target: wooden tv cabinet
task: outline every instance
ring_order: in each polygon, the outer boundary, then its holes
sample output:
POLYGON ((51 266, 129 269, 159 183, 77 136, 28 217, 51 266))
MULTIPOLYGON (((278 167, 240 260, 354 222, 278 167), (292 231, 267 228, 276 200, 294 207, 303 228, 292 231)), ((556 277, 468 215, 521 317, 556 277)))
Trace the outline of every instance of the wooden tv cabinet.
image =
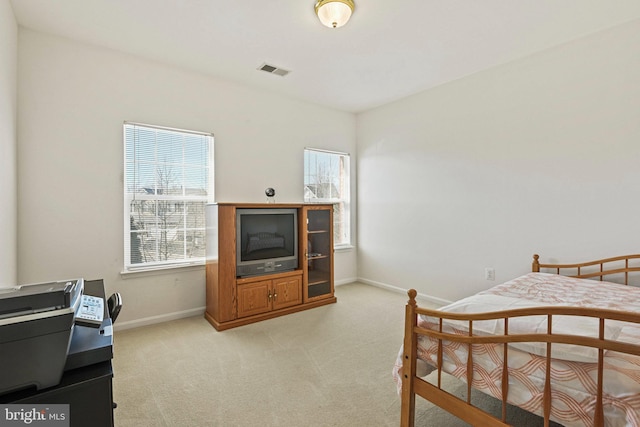
POLYGON ((292 204, 220 203, 207 205, 206 309, 205 318, 219 331, 337 302, 334 292, 333 241, 333 204, 292 204), (236 254, 237 234, 236 209, 274 209, 297 209, 298 255, 298 266, 295 270, 256 275, 248 277, 238 277, 236 270, 236 254))

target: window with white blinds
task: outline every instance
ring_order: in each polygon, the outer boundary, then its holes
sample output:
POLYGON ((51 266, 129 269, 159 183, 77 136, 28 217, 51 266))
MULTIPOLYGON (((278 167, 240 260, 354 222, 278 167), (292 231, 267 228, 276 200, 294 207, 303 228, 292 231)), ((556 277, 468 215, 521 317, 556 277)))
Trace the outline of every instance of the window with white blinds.
POLYGON ((124 271, 158 268, 187 263, 203 263, 205 259, 205 205, 213 199, 213 134, 125 122, 124 127, 124 271))
POLYGON ((350 154, 309 148, 305 148, 304 153, 304 201, 310 203, 333 203, 334 235, 334 247, 350 246, 350 154))

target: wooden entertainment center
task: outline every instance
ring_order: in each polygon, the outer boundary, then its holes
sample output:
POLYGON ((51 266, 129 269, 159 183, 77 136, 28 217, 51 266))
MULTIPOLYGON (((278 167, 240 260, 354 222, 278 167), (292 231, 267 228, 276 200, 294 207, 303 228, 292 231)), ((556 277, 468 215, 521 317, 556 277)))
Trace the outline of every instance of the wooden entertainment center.
POLYGON ((334 295, 333 234, 333 204, 221 203, 207 205, 206 319, 219 331, 337 302, 334 295), (236 272, 238 236, 237 211, 246 209, 254 210, 283 209, 295 210, 297 214, 297 268, 287 271, 267 272, 240 278, 236 272))

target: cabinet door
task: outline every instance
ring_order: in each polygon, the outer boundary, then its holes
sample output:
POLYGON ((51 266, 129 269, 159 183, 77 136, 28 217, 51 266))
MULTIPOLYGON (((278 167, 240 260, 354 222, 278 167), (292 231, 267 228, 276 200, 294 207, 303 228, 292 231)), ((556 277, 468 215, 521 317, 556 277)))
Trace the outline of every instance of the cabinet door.
POLYGON ((333 240, 332 205, 321 205, 319 206, 308 206, 304 208, 306 224, 306 229, 304 235, 306 238, 306 256, 304 268, 305 277, 304 298, 305 302, 316 299, 329 297, 333 295, 333 240))
POLYGON ((273 280, 273 309, 275 310, 295 305, 302 304, 302 281, 300 276, 296 276, 294 277, 287 277, 273 280))
POLYGON ((271 300, 269 297, 271 290, 272 283, 271 280, 266 280, 240 285, 237 286, 238 297, 237 306, 237 314, 239 318, 257 314, 260 314, 271 310, 271 300))

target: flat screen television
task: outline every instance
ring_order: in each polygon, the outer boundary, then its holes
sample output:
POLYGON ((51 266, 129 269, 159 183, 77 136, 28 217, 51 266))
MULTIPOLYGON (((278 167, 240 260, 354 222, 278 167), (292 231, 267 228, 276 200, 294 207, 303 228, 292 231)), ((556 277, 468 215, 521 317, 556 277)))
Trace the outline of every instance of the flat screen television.
POLYGON ((297 208, 260 208, 258 209, 236 209, 236 276, 244 277, 277 272, 295 270, 298 266, 298 235, 297 208))

